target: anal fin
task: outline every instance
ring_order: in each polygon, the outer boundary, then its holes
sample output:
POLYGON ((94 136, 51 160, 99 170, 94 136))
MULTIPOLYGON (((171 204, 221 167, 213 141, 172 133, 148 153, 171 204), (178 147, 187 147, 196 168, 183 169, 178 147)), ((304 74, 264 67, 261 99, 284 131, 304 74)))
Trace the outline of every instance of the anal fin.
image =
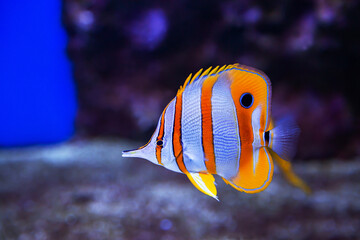
POLYGON ((217 195, 217 190, 215 184, 215 180, 212 174, 204 173, 188 173, 186 174, 190 180, 197 189, 205 194, 214 198, 219 201, 217 195))

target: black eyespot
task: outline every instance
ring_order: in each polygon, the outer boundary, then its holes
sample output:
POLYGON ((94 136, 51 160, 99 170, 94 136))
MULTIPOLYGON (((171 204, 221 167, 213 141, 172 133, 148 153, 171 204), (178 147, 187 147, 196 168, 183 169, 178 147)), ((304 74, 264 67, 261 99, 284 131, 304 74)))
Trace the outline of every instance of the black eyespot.
POLYGON ((156 144, 159 146, 163 146, 163 141, 161 140, 157 140, 156 144))
POLYGON ((270 131, 268 131, 264 133, 265 142, 268 143, 270 138, 270 131))
POLYGON ((246 108, 250 108, 252 105, 254 100, 253 96, 249 93, 244 93, 240 98, 240 102, 242 106, 242 107, 246 108))

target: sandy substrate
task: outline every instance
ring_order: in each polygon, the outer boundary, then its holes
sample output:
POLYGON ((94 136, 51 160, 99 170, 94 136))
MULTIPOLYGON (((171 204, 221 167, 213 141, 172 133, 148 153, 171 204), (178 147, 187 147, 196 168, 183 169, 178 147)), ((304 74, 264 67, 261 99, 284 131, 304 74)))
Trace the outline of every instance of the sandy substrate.
POLYGON ((312 161, 304 163, 297 161, 294 165, 295 171, 307 181, 314 191, 310 197, 299 190, 287 184, 280 174, 276 172, 270 187, 261 193, 251 195, 239 192, 224 183, 220 178, 216 178, 220 203, 196 190, 185 176, 154 165, 144 160, 136 159, 121 159, 121 150, 137 147, 137 145, 123 140, 98 140, 71 142, 57 145, 15 149, 0 149, 0 239, 40 240, 45 239, 169 239, 331 239, 360 239, 360 158, 347 162, 332 160, 325 162, 312 161))

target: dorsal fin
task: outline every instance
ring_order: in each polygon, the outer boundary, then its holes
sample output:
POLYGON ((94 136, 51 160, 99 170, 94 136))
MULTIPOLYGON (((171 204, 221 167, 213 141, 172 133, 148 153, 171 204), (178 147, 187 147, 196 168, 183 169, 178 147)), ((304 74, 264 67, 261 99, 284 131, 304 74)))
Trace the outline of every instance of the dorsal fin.
POLYGON ((231 64, 229 65, 225 65, 220 68, 217 66, 214 68, 210 67, 204 71, 201 69, 195 74, 194 75, 190 74, 187 78, 182 86, 181 85, 178 91, 178 94, 183 92, 187 86, 188 86, 200 79, 210 76, 212 76, 220 74, 225 71, 231 69, 238 68, 242 67, 238 64, 231 64))

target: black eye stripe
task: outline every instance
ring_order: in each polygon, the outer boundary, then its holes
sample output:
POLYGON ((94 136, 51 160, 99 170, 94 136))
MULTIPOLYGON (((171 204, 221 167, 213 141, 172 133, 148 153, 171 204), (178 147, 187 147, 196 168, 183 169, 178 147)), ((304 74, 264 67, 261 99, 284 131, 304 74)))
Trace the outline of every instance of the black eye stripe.
POLYGON ((252 105, 254 101, 253 95, 249 93, 245 93, 241 95, 240 99, 240 103, 242 107, 246 108, 250 108, 252 105))

